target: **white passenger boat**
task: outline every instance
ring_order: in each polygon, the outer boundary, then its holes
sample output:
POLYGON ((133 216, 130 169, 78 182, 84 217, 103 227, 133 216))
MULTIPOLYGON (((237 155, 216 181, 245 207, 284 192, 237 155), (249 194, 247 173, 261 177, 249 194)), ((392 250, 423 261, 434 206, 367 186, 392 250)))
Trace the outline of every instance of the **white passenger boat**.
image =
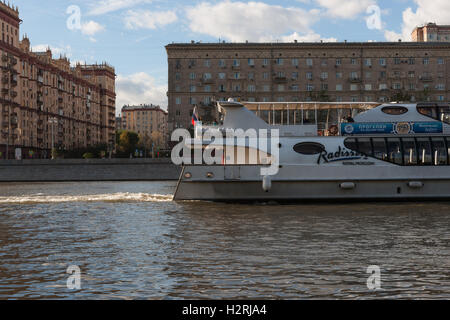
POLYGON ((174 196, 174 200, 210 200, 215 201, 266 200, 355 200, 382 199, 387 200, 404 199, 450 199, 450 105, 433 103, 368 105, 360 104, 318 104, 312 103, 276 104, 242 104, 230 101, 217 103, 223 118, 222 125, 197 128, 195 140, 184 142, 193 152, 209 150, 216 160, 213 164, 200 161, 190 164, 186 160, 174 196), (242 139, 225 139, 227 129, 257 130, 269 130, 269 144, 255 144, 251 135, 242 139), (202 135, 208 130, 224 137, 223 142, 202 135), (256 151, 256 160, 250 154, 256 151), (277 170, 268 172, 275 166, 277 170), (274 132, 278 130, 279 138, 274 132))

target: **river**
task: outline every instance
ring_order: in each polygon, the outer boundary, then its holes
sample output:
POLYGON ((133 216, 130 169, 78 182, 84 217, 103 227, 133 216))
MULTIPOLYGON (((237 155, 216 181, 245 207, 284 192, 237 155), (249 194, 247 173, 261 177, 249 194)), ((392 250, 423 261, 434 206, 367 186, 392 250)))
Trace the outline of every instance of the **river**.
POLYGON ((172 195, 176 182, 99 182, 95 183, 56 183, 0 184, 0 299, 373 299, 385 298, 408 299, 450 299, 450 202, 339 204, 281 204, 273 203, 231 204, 203 202, 172 202, 172 195), (80 289, 70 290, 66 281, 72 276, 66 272, 71 265, 80 269, 80 289), (376 289, 368 287, 368 266, 377 266, 379 285, 376 289))

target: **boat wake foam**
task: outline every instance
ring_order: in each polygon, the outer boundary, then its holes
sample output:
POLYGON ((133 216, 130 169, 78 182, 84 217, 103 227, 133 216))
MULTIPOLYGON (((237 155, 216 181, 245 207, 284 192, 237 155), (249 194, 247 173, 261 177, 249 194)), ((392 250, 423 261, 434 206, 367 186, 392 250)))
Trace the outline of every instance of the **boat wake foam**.
POLYGON ((87 202, 169 202, 173 200, 173 195, 148 194, 144 193, 115 193, 113 194, 80 195, 46 195, 40 194, 20 196, 0 197, 0 204, 28 204, 51 203, 87 202))

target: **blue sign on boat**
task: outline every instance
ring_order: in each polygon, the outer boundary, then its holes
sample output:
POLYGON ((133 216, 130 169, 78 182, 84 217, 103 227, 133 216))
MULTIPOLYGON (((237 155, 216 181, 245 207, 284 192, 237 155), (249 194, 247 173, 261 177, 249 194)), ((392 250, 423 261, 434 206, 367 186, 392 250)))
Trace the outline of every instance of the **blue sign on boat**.
POLYGON ((341 123, 341 134, 345 136, 346 135, 354 135, 377 134, 428 134, 443 133, 443 126, 441 122, 400 122, 398 123, 341 123))

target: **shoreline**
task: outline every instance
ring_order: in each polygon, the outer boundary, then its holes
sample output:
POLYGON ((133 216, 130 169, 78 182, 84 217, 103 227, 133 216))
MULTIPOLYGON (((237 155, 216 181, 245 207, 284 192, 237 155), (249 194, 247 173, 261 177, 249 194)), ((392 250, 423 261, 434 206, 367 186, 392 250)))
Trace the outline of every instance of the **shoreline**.
POLYGON ((11 182, 76 182, 103 181, 107 182, 134 181, 177 181, 181 172, 181 167, 175 165, 168 159, 60 159, 58 160, 0 160, 0 182, 6 183, 11 182))

